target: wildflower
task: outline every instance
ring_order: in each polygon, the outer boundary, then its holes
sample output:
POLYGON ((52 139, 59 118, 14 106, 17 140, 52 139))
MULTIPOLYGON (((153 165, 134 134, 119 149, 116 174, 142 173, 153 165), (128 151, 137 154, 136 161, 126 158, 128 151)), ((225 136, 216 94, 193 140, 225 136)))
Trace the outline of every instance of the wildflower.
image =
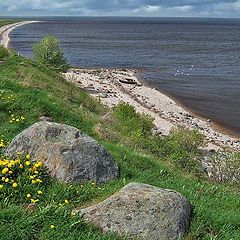
POLYGON ((5 181, 6 183, 9 182, 9 178, 6 178, 5 181))
POLYGON ((31 202, 34 203, 38 202, 39 200, 38 199, 34 200, 36 199, 31 199, 31 202))
POLYGON ((39 191, 36 192, 40 195, 44 193, 43 192, 39 190, 39 191))
POLYGON ((24 157, 29 160, 31 158, 29 154, 28 154, 24 157))
POLYGON ((14 171, 9 171, 9 174, 12 174, 13 172, 14 171))
POLYGON ((17 186, 17 183, 13 183, 12 186, 14 188, 18 187, 17 186))
POLYGON ((25 164, 27 166, 29 166, 31 164, 30 161, 26 161, 25 164))
POLYGON ((8 163, 7 167, 8 165, 8 168, 11 168, 12 167, 12 163, 8 163))
POLYGON ((2 174, 6 174, 9 170, 8 168, 4 168, 2 171, 2 174))
POLYGON ((22 170, 23 166, 21 163, 19 166, 22 170))
POLYGON ((0 185, 0 191, 3 187, 3 185, 0 185))
POLYGON ((2 181, 5 181, 5 177, 2 177, 2 181))
POLYGON ((33 185, 34 184, 36 183, 36 180, 33 180, 31 181, 33 185))
POLYGON ((69 204, 69 202, 66 198, 64 202, 65 204, 69 204))
POLYGON ((42 165, 42 162, 37 162, 37 164, 36 162, 34 166, 37 167, 35 168, 42 167, 43 163, 42 165))
POLYGON ((53 229, 56 227, 53 225, 51 225, 50 228, 53 229))
POLYGON ((31 194, 27 194, 27 198, 31 198, 31 194))
POLYGON ((36 179, 37 184, 38 183, 42 183, 42 180, 40 179, 36 179))

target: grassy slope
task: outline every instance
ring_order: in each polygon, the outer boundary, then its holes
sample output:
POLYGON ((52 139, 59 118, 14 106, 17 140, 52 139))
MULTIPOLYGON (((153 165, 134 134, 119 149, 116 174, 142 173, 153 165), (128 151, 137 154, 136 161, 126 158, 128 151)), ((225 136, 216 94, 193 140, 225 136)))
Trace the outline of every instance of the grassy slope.
POLYGON ((18 21, 12 20, 0 20, 0 27, 5 26, 3 25, 11 24, 16 22, 18 21))
MULTIPOLYGON (((239 239, 240 233, 240 205, 239 194, 229 187, 217 185, 206 181, 201 181, 179 169, 165 160, 150 155, 146 155, 140 150, 99 139, 114 156, 120 164, 121 172, 120 179, 105 185, 99 188, 91 184, 70 186, 52 182, 45 192, 46 203, 39 204, 38 208, 32 212, 24 210, 24 206, 13 201, 1 201, 0 222, 1 239, 10 240, 56 239, 60 240, 99 239, 117 239, 116 236, 108 235, 104 236, 96 229, 85 225, 76 217, 70 216, 70 210, 75 206, 83 205, 102 200, 130 182, 134 181, 147 183, 160 187, 174 189, 186 196, 194 207, 192 222, 188 239, 239 239), (59 203, 63 203, 64 199, 70 200, 70 204, 65 207, 59 207, 59 203), (50 229, 51 223, 55 225, 56 229, 50 229)), ((38 120, 39 116, 47 116, 52 117, 53 121, 60 122, 72 125, 97 138, 92 128, 99 122, 100 117, 106 113, 107 109, 92 99, 84 92, 49 70, 35 65, 29 60, 17 56, 13 56, 0 65, 0 90, 4 90, 6 96, 13 95, 15 100, 8 103, 0 102, 0 134, 9 141, 19 132, 38 120), (9 123, 12 114, 26 117, 26 121, 22 123, 9 123)))

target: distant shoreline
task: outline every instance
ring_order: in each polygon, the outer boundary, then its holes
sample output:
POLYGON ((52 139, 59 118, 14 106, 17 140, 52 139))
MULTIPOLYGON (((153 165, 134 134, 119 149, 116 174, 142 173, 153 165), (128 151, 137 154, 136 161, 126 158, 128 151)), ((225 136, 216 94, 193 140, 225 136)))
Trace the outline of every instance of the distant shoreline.
POLYGON ((11 31, 12 31, 16 28, 27 24, 30 24, 35 23, 40 21, 21 21, 23 22, 19 22, 11 24, 6 25, 1 27, 0 30, 0 45, 1 43, 4 47, 8 48, 9 47, 10 39, 9 35, 11 31))

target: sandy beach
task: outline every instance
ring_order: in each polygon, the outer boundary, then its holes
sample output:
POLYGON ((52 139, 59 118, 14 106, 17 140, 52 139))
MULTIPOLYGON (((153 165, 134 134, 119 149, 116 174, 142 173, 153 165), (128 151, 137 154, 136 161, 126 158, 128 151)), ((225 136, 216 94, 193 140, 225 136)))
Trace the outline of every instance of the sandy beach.
POLYGON ((155 89, 141 83, 137 77, 138 70, 128 69, 73 69, 65 75, 67 80, 75 83, 81 88, 86 90, 94 97, 100 99, 102 103, 112 107, 122 101, 134 106, 137 112, 147 114, 154 118, 155 128, 154 130, 156 134, 167 135, 173 128, 180 127, 184 127, 190 129, 196 129, 206 136, 207 145, 206 149, 211 150, 218 150, 224 148, 235 149, 239 149, 240 145, 239 139, 227 135, 215 128, 214 125, 210 119, 206 119, 206 120, 196 116, 175 102, 174 100, 155 89))
POLYGON ((7 48, 9 45, 10 39, 9 35, 11 31, 12 31, 17 27, 18 27, 28 24, 39 22, 40 21, 23 21, 21 22, 20 22, 12 24, 6 25, 0 28, 0 44, 1 44, 5 47, 7 48))

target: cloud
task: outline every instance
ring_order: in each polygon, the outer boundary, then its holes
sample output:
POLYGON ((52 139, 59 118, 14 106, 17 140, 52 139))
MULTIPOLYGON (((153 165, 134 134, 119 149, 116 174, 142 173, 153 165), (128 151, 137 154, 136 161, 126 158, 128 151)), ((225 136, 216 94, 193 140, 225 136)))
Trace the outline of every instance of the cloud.
POLYGON ((202 17, 200 16, 219 17, 240 17, 240 0, 169 0, 99 0, 25 0, 0 0, 0 15, 21 15, 25 16, 38 15, 77 15, 82 16, 84 15, 101 16, 155 16, 164 17, 168 16, 170 17, 174 16, 178 17, 183 16, 202 17))

